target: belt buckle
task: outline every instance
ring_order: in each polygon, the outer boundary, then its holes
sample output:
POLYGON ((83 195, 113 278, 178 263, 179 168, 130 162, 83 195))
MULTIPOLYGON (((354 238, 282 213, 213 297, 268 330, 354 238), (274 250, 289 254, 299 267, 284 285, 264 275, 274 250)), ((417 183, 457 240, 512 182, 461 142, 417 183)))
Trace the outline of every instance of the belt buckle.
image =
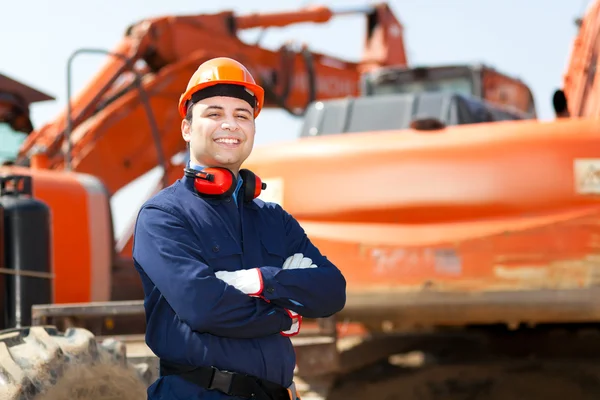
POLYGON ((228 371, 222 371, 214 367, 210 367, 213 371, 212 377, 208 386, 209 390, 218 390, 226 394, 229 394, 233 377, 233 373, 228 371))
POLYGON ((293 383, 288 387, 287 386, 287 390, 290 400, 300 400, 302 399, 298 396, 295 384, 295 382, 291 382, 293 383))

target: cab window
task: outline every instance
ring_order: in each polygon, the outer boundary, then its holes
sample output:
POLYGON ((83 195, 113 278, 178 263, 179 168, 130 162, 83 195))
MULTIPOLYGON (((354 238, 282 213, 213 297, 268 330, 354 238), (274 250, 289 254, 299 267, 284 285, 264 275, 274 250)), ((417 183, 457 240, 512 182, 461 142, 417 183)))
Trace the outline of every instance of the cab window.
POLYGON ((20 147, 23 142, 27 136, 26 133, 16 131, 12 129, 8 123, 0 122, 0 164, 3 164, 7 162, 11 162, 15 161, 20 147))

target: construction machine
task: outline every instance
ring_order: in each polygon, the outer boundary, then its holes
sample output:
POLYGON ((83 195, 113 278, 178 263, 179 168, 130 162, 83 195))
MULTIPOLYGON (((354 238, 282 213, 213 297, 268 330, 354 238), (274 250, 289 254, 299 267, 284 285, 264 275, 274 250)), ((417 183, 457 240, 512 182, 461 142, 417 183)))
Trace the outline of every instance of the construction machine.
MULTIPOLYGON (((52 290, 17 290, 19 301, 4 307, 10 319, 0 337, 0 367, 12 396, 43 391, 53 380, 30 376, 41 369, 28 367, 27 350, 39 348, 80 352, 93 361, 98 355, 127 369, 126 358, 147 383, 156 377, 155 359, 143 345, 144 321, 141 286, 131 261, 131 235, 115 244, 109 202, 111 195, 157 165, 164 171, 156 191, 180 178, 184 164, 174 157, 184 151, 175 104, 189 77, 203 60, 223 55, 241 60, 266 89, 268 107, 282 108, 305 119, 298 140, 257 148, 247 163, 268 185, 261 198, 280 203, 298 219, 316 245, 343 271, 348 283, 348 306, 335 317, 308 323, 294 342, 298 363, 297 376, 304 398, 413 398, 417 399, 499 398, 527 392, 549 399, 565 390, 571 398, 599 395, 595 324, 600 316, 596 301, 598 194, 595 172, 597 117, 538 122, 532 95, 526 84, 484 65, 410 66, 406 56, 401 25, 386 3, 340 11, 318 6, 291 12, 239 16, 230 11, 209 15, 157 17, 133 24, 114 50, 80 49, 69 60, 84 52, 108 54, 108 61, 81 92, 69 98, 64 113, 27 136, 11 163, 0 168, 11 229, 3 229, 11 254, 25 255, 35 247, 24 247, 35 236, 46 257, 35 265, 16 265, 11 255, 3 270, 11 288, 40 280, 52 290), (353 11, 367 16, 363 59, 354 63, 285 44, 275 52, 239 40, 238 30, 303 22, 322 23, 353 11), (15 206, 20 201, 36 202, 36 214, 15 206), (29 224, 14 229, 20 211, 31 217, 29 224), (45 299, 28 300, 31 292, 50 293, 45 299)), ((584 27, 598 26, 598 1, 584 18, 584 27)), ((45 353, 36 359, 41 364, 56 359, 45 353)), ((582 50, 572 53, 571 60, 582 57, 582 50)), ((572 89, 564 87, 571 106, 572 89)))
MULTIPOLYGON (((67 364, 82 359, 110 366, 124 358, 124 348, 113 341, 97 342, 107 336, 145 332, 141 284, 131 259, 131 237, 126 237, 123 246, 115 241, 109 200, 114 193, 156 166, 164 171, 157 190, 180 178, 184 166, 173 158, 187 149, 179 134, 180 119, 171 104, 176 104, 182 89, 199 64, 215 56, 229 56, 243 62, 266 90, 266 107, 284 108, 294 115, 301 115, 311 101, 357 94, 361 73, 378 65, 406 65, 401 26, 385 3, 377 6, 338 10, 323 7, 312 7, 296 11, 261 14, 235 15, 233 11, 187 16, 165 16, 143 20, 128 27, 122 40, 110 51, 99 49, 78 49, 67 61, 67 107, 55 119, 34 130, 30 123, 11 147, 4 148, 6 161, 0 170, 4 227, 1 234, 7 251, 0 259, 8 300, 2 304, 4 315, 0 328, 8 329, 0 335, 0 371, 3 375, 2 398, 19 398, 44 392, 55 378, 61 355, 66 355, 67 364), (241 30, 260 27, 278 27, 300 22, 324 23, 336 15, 363 13, 367 22, 363 61, 348 62, 287 43, 275 51, 242 42, 237 36, 241 30), (108 56, 106 62, 85 88, 71 96, 71 63, 78 55, 90 53, 108 56), (51 328, 46 327, 48 314, 62 314, 51 328)), ((151 355, 145 348, 137 358, 131 349, 143 342, 128 335, 127 357, 148 384, 156 373, 151 355)), ((15 104, 23 105, 30 87, 1 87, 15 104)), ((76 374, 62 377, 65 382, 79 382, 86 394, 97 383, 76 374)), ((303 348, 317 353, 322 346, 317 337, 303 348)), ((28 107, 19 107, 18 119, 29 114, 28 107)), ((132 373, 117 371, 118 376, 131 377, 132 373)))
POLYGON ((236 15, 231 11, 189 16, 166 16, 147 19, 128 27, 123 38, 112 51, 93 49, 78 49, 68 61, 68 76, 72 60, 83 53, 108 54, 107 61, 86 87, 71 97, 69 84, 67 107, 56 118, 30 133, 20 147, 14 165, 2 173, 34 175, 34 196, 51 204, 53 216, 53 264, 55 272, 53 302, 60 303, 136 299, 142 298, 141 287, 131 261, 131 234, 115 245, 108 203, 114 193, 157 166, 164 171, 157 190, 180 178, 183 166, 173 158, 187 149, 180 136, 180 119, 172 104, 176 104, 182 88, 200 63, 212 57, 225 55, 244 62, 266 91, 266 107, 284 108, 295 115, 301 113, 312 100, 342 97, 357 94, 362 70, 375 65, 406 65, 400 24, 386 4, 369 8, 334 10, 324 7, 312 7, 297 11, 262 14, 236 15), (238 37, 239 31, 250 28, 283 26, 298 22, 324 23, 334 16, 354 12, 366 14, 367 26, 363 62, 348 62, 287 43, 275 51, 242 42, 238 37), (56 198, 57 182, 61 182, 60 199, 56 198))

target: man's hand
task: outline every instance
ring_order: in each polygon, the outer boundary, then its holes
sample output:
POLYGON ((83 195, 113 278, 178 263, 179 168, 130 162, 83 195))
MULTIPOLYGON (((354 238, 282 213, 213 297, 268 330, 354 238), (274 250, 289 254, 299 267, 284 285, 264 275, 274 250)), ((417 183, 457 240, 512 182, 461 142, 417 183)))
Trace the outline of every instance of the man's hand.
POLYGON ((318 266, 312 263, 312 259, 305 257, 300 253, 296 253, 286 259, 281 269, 297 269, 314 268, 318 266))
MULTIPOLYGON (((263 288, 262 276, 258 268, 253 268, 255 269, 232 271, 221 271, 215 272, 215 276, 219 279, 236 288, 246 294, 259 297, 262 292, 263 288)), ((302 316, 292 310, 286 309, 285 310, 292 320, 292 324, 289 330, 279 332, 284 336, 290 337, 298 334, 300 330, 302 320, 302 316)))
POLYGON ((263 284, 261 272, 257 267, 253 269, 233 271, 219 271, 215 273, 215 276, 228 284, 233 286, 244 293, 253 296, 260 296, 263 290, 263 284))
POLYGON ((280 332, 284 336, 285 336, 289 337, 297 335, 299 333, 302 321, 302 316, 295 312, 291 310, 285 309, 285 311, 289 314, 293 321, 292 325, 289 330, 280 332))

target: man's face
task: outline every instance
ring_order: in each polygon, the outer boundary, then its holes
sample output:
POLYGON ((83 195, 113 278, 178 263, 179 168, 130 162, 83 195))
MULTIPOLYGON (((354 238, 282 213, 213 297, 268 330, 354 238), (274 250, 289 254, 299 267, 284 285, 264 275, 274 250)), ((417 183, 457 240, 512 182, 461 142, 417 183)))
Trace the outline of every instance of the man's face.
POLYGON ((192 121, 183 120, 181 129, 183 138, 190 146, 190 160, 194 163, 209 167, 226 167, 236 174, 242 164, 249 156, 253 148, 255 132, 255 125, 252 107, 246 101, 236 98, 219 96, 204 99, 194 104, 192 111, 192 121))

